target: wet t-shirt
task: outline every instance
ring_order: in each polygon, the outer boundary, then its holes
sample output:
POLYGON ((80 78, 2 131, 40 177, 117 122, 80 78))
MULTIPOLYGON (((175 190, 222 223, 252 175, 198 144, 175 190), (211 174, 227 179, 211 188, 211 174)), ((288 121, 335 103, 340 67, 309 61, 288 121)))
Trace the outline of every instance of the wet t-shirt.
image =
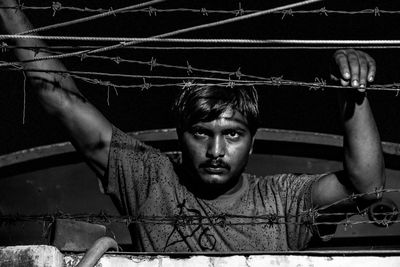
POLYGON ((130 228, 134 250, 146 252, 175 252, 208 251, 227 252, 300 250, 306 246, 312 235, 307 211, 311 208, 311 185, 322 175, 304 175, 284 174, 261 177, 243 173, 241 188, 233 194, 212 200, 207 200, 197 197, 181 184, 176 169, 176 165, 166 155, 113 127, 113 133, 110 150, 108 171, 106 175, 105 191, 112 196, 122 213, 132 217, 130 228))

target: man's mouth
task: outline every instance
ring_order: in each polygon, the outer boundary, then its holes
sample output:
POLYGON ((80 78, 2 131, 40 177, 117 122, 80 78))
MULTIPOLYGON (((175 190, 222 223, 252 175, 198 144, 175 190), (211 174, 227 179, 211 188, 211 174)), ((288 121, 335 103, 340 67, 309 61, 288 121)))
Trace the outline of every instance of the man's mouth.
POLYGON ((207 173, 212 174, 221 174, 225 172, 226 170, 226 168, 214 166, 207 166, 209 167, 204 167, 204 169, 207 173))
POLYGON ((227 171, 229 170, 229 166, 226 163, 222 162, 207 162, 203 164, 201 166, 207 173, 212 174, 222 174, 227 171))

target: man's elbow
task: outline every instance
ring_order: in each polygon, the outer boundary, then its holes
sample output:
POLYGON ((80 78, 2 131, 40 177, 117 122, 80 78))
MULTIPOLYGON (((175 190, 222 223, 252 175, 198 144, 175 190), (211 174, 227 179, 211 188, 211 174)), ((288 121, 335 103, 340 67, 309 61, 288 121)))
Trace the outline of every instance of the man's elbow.
POLYGON ((382 191, 385 186, 386 178, 386 172, 383 161, 381 163, 371 167, 370 165, 366 166, 347 166, 347 172, 350 179, 355 189, 356 193, 361 194, 361 198, 367 200, 379 200, 382 196, 382 191))
POLYGON ((372 175, 371 174, 367 175, 362 180, 355 184, 356 190, 358 191, 357 193, 361 194, 361 199, 371 201, 375 201, 381 199, 383 195, 383 190, 385 186, 386 176, 385 170, 376 173, 372 175))

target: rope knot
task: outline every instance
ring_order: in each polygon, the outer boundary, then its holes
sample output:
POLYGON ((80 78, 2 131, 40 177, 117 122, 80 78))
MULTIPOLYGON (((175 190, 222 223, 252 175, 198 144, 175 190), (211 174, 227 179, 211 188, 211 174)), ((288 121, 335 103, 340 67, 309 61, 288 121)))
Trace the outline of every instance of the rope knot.
POLYGON ((326 7, 322 7, 319 12, 321 16, 323 13, 323 15, 328 16, 327 10, 326 7))
POLYGON ((235 16, 242 16, 245 12, 243 8, 241 6, 241 2, 239 2, 239 6, 237 11, 236 9, 235 16))
POLYGON ((152 69, 154 68, 158 65, 156 61, 156 60, 157 59, 152 57, 149 63, 150 67, 150 71, 154 70, 152 69))
POLYGON ((375 7, 374 12, 374 16, 380 16, 380 11, 378 7, 375 7))
POLYGON ((62 6, 63 5, 59 2, 52 2, 52 6, 51 7, 53 11, 53 16, 52 14, 53 18, 55 16, 57 11, 61 10, 62 6))
POLYGON ((157 16, 157 10, 154 8, 150 6, 148 9, 148 12, 149 16, 153 16, 151 15, 157 16))
POLYGON ((201 12, 203 16, 208 16, 208 12, 207 12, 206 8, 201 8, 200 12, 201 12))
POLYGON ((281 19, 283 20, 286 16, 291 16, 293 17, 294 15, 292 9, 286 9, 288 10, 283 10, 283 14, 281 19))

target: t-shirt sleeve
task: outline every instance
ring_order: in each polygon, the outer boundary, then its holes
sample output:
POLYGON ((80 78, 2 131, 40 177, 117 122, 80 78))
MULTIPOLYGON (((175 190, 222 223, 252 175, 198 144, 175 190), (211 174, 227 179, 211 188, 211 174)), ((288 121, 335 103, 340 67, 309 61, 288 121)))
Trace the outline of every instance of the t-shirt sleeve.
POLYGON ((305 248, 315 232, 315 229, 312 224, 312 219, 310 211, 311 211, 313 206, 312 201, 312 187, 316 181, 326 174, 311 175, 303 174, 301 175, 289 174, 282 176, 279 180, 281 198, 283 200, 284 209, 287 225, 287 237, 289 248, 293 250, 300 250, 305 248))
POLYGON ((140 207, 148 197, 152 190, 151 186, 159 182, 158 180, 162 173, 170 172, 173 167, 168 158, 158 150, 141 142, 125 133, 113 126, 112 138, 109 151, 108 166, 103 185, 106 194, 111 196, 123 215, 128 215, 135 216, 140 207))

